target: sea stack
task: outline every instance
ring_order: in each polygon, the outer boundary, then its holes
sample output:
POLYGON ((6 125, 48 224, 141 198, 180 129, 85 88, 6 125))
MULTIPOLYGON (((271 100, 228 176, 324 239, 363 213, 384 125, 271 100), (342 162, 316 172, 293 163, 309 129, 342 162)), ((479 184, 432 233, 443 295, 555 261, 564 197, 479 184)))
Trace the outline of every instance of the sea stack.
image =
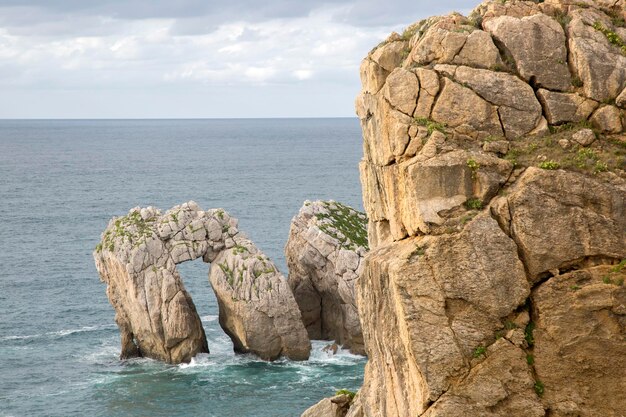
POLYGON ((285 250, 289 274, 288 280, 301 311, 305 326, 311 339, 335 340, 339 344, 357 354, 365 354, 362 334, 356 302, 356 283, 363 266, 363 259, 368 250, 366 225, 367 221, 365 214, 343 204, 333 201, 306 201, 298 213, 292 220, 289 237, 285 250))
POLYGON ((362 90, 355 104, 364 135, 364 158, 360 165, 365 210, 369 217, 369 251, 358 281, 357 300, 368 360, 364 384, 347 413, 348 417, 555 416, 622 416, 626 407, 626 286, 626 180, 624 152, 626 117, 626 1, 540 1, 484 1, 467 18, 457 13, 416 22, 402 34, 393 34, 370 52, 361 65, 362 90))
POLYGON ((120 329, 122 341, 122 358, 144 356, 171 363, 187 362, 198 353, 208 352, 207 340, 193 302, 185 289, 176 268, 179 263, 199 258, 212 264, 210 279, 220 307, 220 324, 233 341, 236 351, 252 352, 269 361, 284 355, 295 360, 308 359, 310 346, 298 307, 286 281, 274 265, 237 227, 237 220, 221 209, 202 211, 195 202, 188 202, 162 213, 154 207, 131 209, 128 215, 110 220, 94 253, 95 262, 102 281, 107 284, 107 295, 116 312, 116 321, 120 329))

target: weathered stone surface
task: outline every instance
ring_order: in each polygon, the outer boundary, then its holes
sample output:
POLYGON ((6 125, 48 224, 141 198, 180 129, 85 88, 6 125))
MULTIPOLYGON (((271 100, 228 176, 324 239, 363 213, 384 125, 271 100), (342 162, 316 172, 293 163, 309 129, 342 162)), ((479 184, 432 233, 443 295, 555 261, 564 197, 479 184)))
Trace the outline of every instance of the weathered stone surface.
POLYGON ((596 140, 596 136, 592 129, 582 129, 573 135, 572 136, 572 140, 583 146, 588 146, 592 144, 596 140))
POLYGON ((600 102, 615 99, 621 92, 626 84, 626 56, 622 55, 619 48, 610 44, 607 37, 592 26, 598 22, 606 28, 613 27, 605 14, 599 11, 591 8, 587 9, 576 10, 570 14, 572 20, 567 28, 569 42, 570 60, 578 76, 583 81, 583 89, 586 96, 600 102))
POLYGON ((476 132, 483 132, 488 135, 503 135, 502 129, 500 124, 496 107, 490 104, 469 88, 463 86, 444 77, 441 92, 432 111, 432 118, 453 128, 457 128, 461 126, 468 126, 472 130, 476 132))
POLYGON ((273 360, 283 355, 295 360, 303 360, 308 359, 311 347, 305 330, 302 324, 300 312, 286 280, 271 261, 248 239, 240 234, 233 237, 234 246, 220 252, 212 263, 209 278, 218 302, 220 325, 233 341, 236 352, 245 353, 251 352, 266 360, 273 360))
POLYGON ((429 408, 423 417, 457 417, 491 415, 504 416, 544 417, 545 413, 543 406, 534 389, 535 382, 524 351, 504 339, 500 339, 487 349, 485 360, 474 367, 468 376, 459 384, 447 392, 429 408))
POLYGON ((490 35, 474 27, 463 17, 453 14, 440 19, 429 27, 425 34, 412 49, 411 60, 420 65, 435 63, 445 64, 450 63, 461 65, 465 65, 482 68, 489 68, 502 64, 499 52, 490 35))
POLYGON ((614 259, 626 258, 626 182, 621 180, 611 184, 579 174, 560 170, 551 171, 530 167, 523 174, 510 194, 506 197, 507 207, 505 218, 498 214, 499 221, 509 232, 517 244, 531 279, 537 280, 550 271, 563 270, 605 258, 614 259))
POLYGON ((486 21, 484 26, 512 57, 519 73, 524 80, 535 86, 553 90, 566 91, 572 89, 571 77, 567 64, 567 54, 565 34, 561 25, 552 18, 544 14, 535 14, 535 15, 519 18, 508 16, 500 16, 486 21))
MULTIPOLYGON (((511 74, 461 66, 454 71, 453 76, 457 81, 467 86, 488 102, 495 105, 505 134, 507 138, 513 139, 526 134, 536 128, 542 117, 542 108, 535 95, 534 90, 530 86, 511 74)), ((492 121, 488 121, 485 125, 490 125, 492 121)))
POLYGON ((359 303, 369 361, 366 371, 366 382, 360 393, 365 416, 398 416, 419 415, 426 410, 430 402, 436 400, 449 389, 455 379, 467 374, 470 369, 469 362, 476 347, 490 345, 495 339, 495 331, 502 327, 501 318, 512 312, 529 295, 529 286, 514 243, 488 215, 478 215, 461 233, 457 234, 408 239, 378 248, 368 255, 358 291, 359 303))
POLYGON ((551 411, 550 415, 561 416, 577 415, 586 416, 600 415, 610 417, 621 417, 626 409, 626 398, 623 394, 626 382, 623 371, 626 367, 626 290, 622 283, 626 278, 626 268, 601 266, 556 276, 539 286, 532 294, 533 315, 536 327, 533 333, 534 343, 534 364, 537 376, 545 387, 543 400, 551 411))
POLYGON ((437 72, 423 68, 418 68, 415 72, 418 78, 420 85, 419 97, 418 98, 414 114, 415 117, 429 118, 431 113, 432 107, 440 89, 439 77, 437 72))
POLYGON ((414 73, 401 68, 396 68, 388 77, 385 85, 384 96, 389 102, 393 108, 402 112, 409 116, 412 116, 416 106, 416 102, 419 89, 419 82, 417 77, 414 73))
MULTIPOLYGON (((506 181, 512 169, 512 165, 508 162, 488 154, 463 151, 455 151, 427 158, 419 158, 428 150, 426 145, 417 157, 399 164, 387 167, 380 167, 364 162, 360 164, 363 187, 363 197, 366 210, 374 221, 385 220, 389 222, 391 235, 395 241, 418 232, 428 233, 432 225, 442 224, 443 220, 438 213, 461 205, 472 197, 486 202, 494 196, 506 181), (468 161, 474 161, 476 168, 472 168, 468 161)), ((370 239, 370 245, 376 246, 370 239)))
POLYGON ((595 127, 605 132, 614 133, 620 133, 623 127, 622 124, 620 111, 614 106, 601 106, 593 115, 590 120, 595 127))
POLYGON ((622 92, 616 99, 616 105, 621 108, 624 109, 626 109, 626 87, 622 92))
MULTIPOLYGON (((401 67, 418 75, 417 95, 396 85, 396 100, 409 102, 416 95, 415 124, 408 123, 408 144, 392 150, 387 111, 380 101, 359 113, 365 137, 364 158, 360 166, 371 251, 359 280, 358 307, 369 361, 354 416, 364 417, 467 416, 617 416, 624 408, 616 387, 626 387, 626 377, 599 354, 606 339, 612 355, 625 356, 622 292, 590 291, 573 282, 560 308, 541 306, 544 319, 539 319, 540 291, 573 270, 589 270, 597 265, 614 265, 626 256, 626 178, 613 150, 625 126, 626 61, 615 35, 626 41, 626 29, 614 26, 625 15, 625 0, 549 0, 543 1, 486 1, 471 14, 469 20, 457 14, 427 20, 411 27, 410 53, 401 67), (589 121, 601 130, 596 141, 592 131, 569 138, 565 125, 589 121), (485 59, 492 42, 483 35, 491 31, 502 54, 502 61, 485 59), (532 168, 553 159, 571 171, 532 168), (560 325, 580 327, 561 340, 560 325), (472 36, 484 38, 486 47, 470 46, 472 36), (544 355, 543 365, 533 365, 533 356, 544 355), (604 394, 597 394, 606 383, 613 387, 604 394), (555 372, 562 357, 568 365, 555 372), (506 159, 521 164, 515 171, 506 159), (515 294, 492 293, 506 288, 515 294), (478 57, 474 62, 462 61, 471 55, 478 57), (537 335, 533 346, 532 327, 537 335)), ((386 100, 395 100, 388 89, 386 100)))
POLYGON ((350 407, 351 400, 349 396, 342 394, 330 398, 326 398, 322 400, 315 405, 305 411, 300 417, 344 417, 350 407))
POLYGON ((491 152, 503 155, 507 153, 509 149, 509 142, 507 141, 493 141, 491 142, 485 142, 483 145, 483 150, 486 152, 491 152))
MULTIPOLYGON (((116 312, 116 318, 122 337, 122 357, 144 356, 172 363, 188 362, 197 353, 208 351, 205 334, 191 298, 185 290, 175 264, 202 257, 204 261, 222 263, 230 268, 240 265, 246 258, 241 249, 245 247, 248 252, 264 256, 237 228, 237 221, 222 210, 202 211, 193 201, 173 208, 162 214, 157 208, 133 208, 127 216, 112 219, 103 234, 101 242, 93 254, 100 277, 107 285, 107 295, 116 312)), ((274 359, 282 353, 294 359, 307 359, 310 347, 297 305, 284 279, 271 262, 267 261, 267 274, 253 277, 248 275, 251 270, 243 271, 243 280, 231 280, 228 274, 213 273, 217 268, 212 268, 211 281, 221 308, 235 303, 234 296, 240 301, 240 308, 228 312, 229 316, 220 315, 220 323, 247 321, 260 326, 258 330, 278 340, 279 348, 265 346, 265 339, 244 343, 238 341, 250 341, 247 324, 235 329, 225 325, 224 330, 231 335, 236 347, 241 346, 267 359, 274 359), (266 282, 274 284, 275 288, 254 295, 252 289, 266 282), (262 321, 268 314, 272 321, 262 321)))
POLYGON ((302 319, 311 339, 319 339, 334 340, 355 353, 364 354, 363 338, 357 309, 355 284, 363 266, 362 260, 368 250, 366 225, 367 220, 364 214, 342 204, 331 201, 307 201, 292 220, 289 237, 285 249, 285 254, 289 271, 289 283, 302 314, 302 319))
POLYGON ((556 125, 568 122, 578 122, 586 120, 598 106, 598 103, 577 94, 569 93, 563 93, 555 92, 543 89, 539 89, 537 95, 543 107, 546 118, 551 125, 556 125))

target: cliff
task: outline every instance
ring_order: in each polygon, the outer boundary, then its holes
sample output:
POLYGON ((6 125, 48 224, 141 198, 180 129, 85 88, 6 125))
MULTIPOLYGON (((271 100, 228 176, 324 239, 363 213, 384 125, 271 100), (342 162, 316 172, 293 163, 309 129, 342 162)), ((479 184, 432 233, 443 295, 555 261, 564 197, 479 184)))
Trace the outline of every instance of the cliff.
POLYGON ((626 4, 623 0, 486 1, 466 17, 457 14, 430 18, 410 26, 403 34, 393 34, 369 53, 361 65, 362 92, 355 102, 364 137, 364 158, 360 165, 370 249, 357 285, 357 301, 368 359, 364 383, 347 416, 388 417, 453 416, 623 416, 626 409, 626 289, 623 284, 626 277, 626 136, 626 4))

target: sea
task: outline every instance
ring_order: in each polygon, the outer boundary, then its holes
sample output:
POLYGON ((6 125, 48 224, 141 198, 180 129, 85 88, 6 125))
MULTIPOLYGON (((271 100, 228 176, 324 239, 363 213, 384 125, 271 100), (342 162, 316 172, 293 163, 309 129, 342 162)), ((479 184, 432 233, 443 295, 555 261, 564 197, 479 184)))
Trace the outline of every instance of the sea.
POLYGON ((335 356, 323 350, 328 341, 314 341, 310 360, 299 362, 282 359, 269 363, 252 355, 233 354, 232 344, 218 324, 218 308, 208 280, 208 265, 199 260, 178 265, 185 285, 192 296, 204 326, 211 353, 199 355, 188 364, 174 366, 147 359, 119 360, 119 336, 112 309, 93 263, 92 252, 111 216, 122 216, 135 206, 155 206, 164 210, 192 199, 205 209, 222 208, 240 220, 239 226, 287 274, 283 252, 291 221, 305 200, 332 199, 362 209, 358 164, 362 154, 361 133, 357 118, 321 119, 95 120, 0 120, 0 416, 148 416, 297 417, 308 407, 339 389, 356 390, 361 386, 366 358, 341 350, 335 356))

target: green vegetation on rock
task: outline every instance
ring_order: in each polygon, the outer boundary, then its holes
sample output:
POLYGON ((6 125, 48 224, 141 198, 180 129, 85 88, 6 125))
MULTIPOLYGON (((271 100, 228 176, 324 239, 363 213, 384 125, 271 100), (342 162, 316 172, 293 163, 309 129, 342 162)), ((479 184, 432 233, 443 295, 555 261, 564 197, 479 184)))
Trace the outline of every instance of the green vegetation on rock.
POLYGON ((364 213, 360 212, 340 203, 330 201, 321 203, 326 209, 328 213, 320 213, 314 214, 320 223, 319 226, 320 230, 338 240, 343 248, 350 250, 354 250, 358 247, 362 247, 368 250, 367 229, 367 219, 364 213))

